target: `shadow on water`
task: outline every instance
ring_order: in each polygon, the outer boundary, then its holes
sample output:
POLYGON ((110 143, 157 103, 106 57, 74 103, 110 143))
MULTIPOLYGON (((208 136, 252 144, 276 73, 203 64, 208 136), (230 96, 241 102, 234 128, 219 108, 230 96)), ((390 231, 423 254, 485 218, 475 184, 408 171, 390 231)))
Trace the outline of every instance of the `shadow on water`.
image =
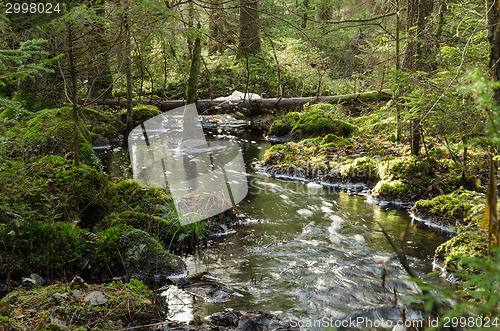
MULTIPOLYGON (((236 207, 251 217, 235 233, 212 239, 207 247, 184 256, 190 274, 209 272, 234 289, 235 293, 227 303, 208 303, 199 298, 188 295, 180 299, 181 304, 176 312, 173 302, 169 312, 171 320, 187 321, 202 319, 206 316, 230 308, 237 310, 251 310, 258 309, 278 313, 283 317, 299 320, 304 329, 319 329, 334 320, 362 317, 368 319, 399 320, 404 298, 418 293, 416 286, 411 282, 402 279, 407 277, 386 239, 379 230, 379 222, 393 238, 403 242, 410 264, 423 279, 430 279, 428 273, 432 271, 432 262, 435 248, 447 239, 441 235, 412 226, 407 210, 383 207, 367 200, 364 195, 352 195, 339 189, 324 188, 295 181, 277 180, 252 172, 249 178, 249 195, 236 207), (380 286, 384 268, 388 275, 384 287, 380 286), (394 286, 399 297, 395 303, 394 286)), ((254 160, 261 158, 269 144, 254 136, 239 137, 247 166, 254 160)), ((105 161, 106 171, 129 171, 126 150, 113 148, 108 152, 113 160, 105 161)), ((423 319, 420 307, 408 307, 407 312, 413 319, 423 319)))

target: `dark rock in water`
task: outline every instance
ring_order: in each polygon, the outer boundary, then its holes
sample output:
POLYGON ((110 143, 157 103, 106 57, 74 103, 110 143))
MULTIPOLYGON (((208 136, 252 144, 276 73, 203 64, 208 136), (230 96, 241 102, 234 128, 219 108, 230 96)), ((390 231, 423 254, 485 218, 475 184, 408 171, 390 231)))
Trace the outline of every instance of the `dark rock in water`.
POLYGON ((300 330, 297 322, 287 320, 283 320, 272 314, 260 311, 238 311, 236 312, 227 311, 214 314, 208 317, 211 323, 223 327, 234 327, 238 330, 256 331, 275 330, 300 330))
POLYGON ((163 246, 146 232, 141 230, 131 229, 129 232, 123 233, 120 237, 118 246, 126 269, 126 274, 134 277, 140 279, 152 278, 158 280, 166 279, 170 276, 184 273, 187 268, 181 259, 165 250, 163 246))
POLYGON ((110 143, 108 139, 102 136, 98 136, 93 142, 92 145, 93 149, 97 149, 100 150, 105 149, 109 149, 110 147, 110 143))
POLYGON ((217 277, 208 273, 200 273, 193 276, 185 278, 179 279, 177 282, 177 287, 189 293, 203 298, 205 301, 215 303, 221 303, 230 300, 231 294, 233 290, 227 286, 219 282, 217 277))

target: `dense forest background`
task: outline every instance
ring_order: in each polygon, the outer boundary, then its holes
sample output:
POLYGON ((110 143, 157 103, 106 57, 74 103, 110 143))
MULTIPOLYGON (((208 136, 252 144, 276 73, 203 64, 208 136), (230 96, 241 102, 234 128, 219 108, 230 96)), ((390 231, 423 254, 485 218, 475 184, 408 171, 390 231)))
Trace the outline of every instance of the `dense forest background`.
POLYGON ((2 4, 0 49, 2 54, 1 79, 2 109, 18 118, 31 112, 68 103, 74 104, 76 108, 94 103, 98 99, 122 97, 127 97, 145 100, 185 99, 188 79, 193 60, 200 61, 196 98, 207 99, 231 94, 233 90, 256 93, 264 97, 289 97, 345 94, 371 90, 392 89, 395 98, 394 109, 397 113, 397 140, 403 139, 401 129, 410 128, 416 145, 412 145, 412 152, 418 155, 420 129, 448 135, 450 139, 465 139, 483 130, 487 113, 484 106, 476 107, 473 101, 479 97, 467 87, 487 82, 477 77, 490 76, 494 82, 498 77, 498 4, 494 1, 448 1, 444 0, 370 1, 310 0, 280 1, 256 0, 224 1, 130 1, 91 0, 56 2, 52 13, 24 13, 21 7, 8 13, 6 2, 2 4))

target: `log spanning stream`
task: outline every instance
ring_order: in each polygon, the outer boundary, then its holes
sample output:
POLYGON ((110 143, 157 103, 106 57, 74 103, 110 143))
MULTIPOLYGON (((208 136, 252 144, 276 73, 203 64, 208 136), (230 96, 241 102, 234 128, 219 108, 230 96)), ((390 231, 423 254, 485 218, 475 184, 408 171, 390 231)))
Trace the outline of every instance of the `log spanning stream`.
MULTIPOLYGON (((226 309, 241 310, 261 310, 275 313, 284 318, 296 320, 304 330, 320 330, 330 322, 357 319, 361 321, 400 321, 404 306, 407 317, 417 320, 425 318, 419 304, 406 304, 403 299, 419 293, 416 284, 402 279, 408 277, 400 265, 392 249, 381 232, 378 223, 397 241, 406 230, 404 245, 410 264, 421 277, 428 280, 433 276, 426 276, 432 271, 434 249, 447 239, 436 233, 411 226, 411 219, 406 210, 384 206, 375 203, 362 194, 331 187, 322 187, 318 184, 273 179, 254 171, 249 178, 249 195, 236 207, 250 217, 237 230, 212 237, 208 248, 202 248, 183 257, 190 275, 200 272, 210 272, 235 291, 228 302, 220 303, 209 303, 185 293, 177 293, 169 299, 169 319, 181 321, 203 320, 207 316, 226 309), (381 278, 385 268, 387 274, 384 287, 381 278)), ((262 139, 245 137, 246 132, 238 137, 246 162, 261 158, 269 144, 262 139)), ((107 170, 113 172, 126 162, 122 155, 121 161, 108 161, 107 170)), ((117 149, 108 151, 109 156, 120 156, 123 150, 117 149)))

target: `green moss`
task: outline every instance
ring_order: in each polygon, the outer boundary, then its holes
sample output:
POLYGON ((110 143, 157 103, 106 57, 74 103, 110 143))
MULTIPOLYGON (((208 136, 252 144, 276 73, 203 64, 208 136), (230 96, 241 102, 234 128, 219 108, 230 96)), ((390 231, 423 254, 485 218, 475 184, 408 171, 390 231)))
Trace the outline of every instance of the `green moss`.
POLYGON ((1 277, 5 277, 8 275, 3 273, 10 272, 12 276, 19 274, 28 270, 43 275, 48 271, 55 275, 61 275, 79 272, 85 263, 85 259, 89 257, 92 251, 92 244, 85 240, 83 235, 86 231, 79 228, 68 222, 57 222, 25 221, 18 224, 12 224, 0 232, 0 240, 6 249, 0 252, 2 266, 0 270, 1 277), (22 260, 22 264, 18 263, 22 260))
POLYGON ((101 277, 103 272, 107 276, 111 270, 111 274, 129 275, 133 274, 143 276, 148 275, 159 274, 163 277, 167 276, 172 273, 182 272, 183 266, 182 262, 176 257, 168 252, 160 242, 150 236, 146 231, 140 230, 124 224, 118 224, 102 231, 98 232, 99 242, 96 253, 92 256, 91 265, 101 277))
POLYGON ((455 272, 460 269, 462 265, 461 260, 461 256, 477 257, 486 254, 487 250, 487 235, 486 233, 474 230, 470 231, 462 232, 444 243, 437 248, 435 252, 435 257, 440 260, 444 261, 446 270, 450 272, 455 272))
POLYGON ((92 136, 96 136, 100 135, 102 136, 109 137, 118 132, 120 132, 126 127, 110 110, 104 109, 97 110, 89 108, 81 108, 80 111, 80 117, 85 126, 92 136))
POLYGON ((356 159, 352 162, 345 165, 341 167, 341 175, 346 178, 350 181, 361 181, 371 183, 377 182, 380 178, 378 172, 378 162, 370 158, 366 157, 356 159))
POLYGON ((372 190, 372 195, 379 198, 390 199, 399 199, 407 197, 410 195, 410 190, 408 186, 403 182, 399 180, 388 181, 386 180, 380 180, 372 190))
MULTIPOLYGON (((89 285, 87 290, 79 289, 83 297, 92 292, 97 291, 102 292, 108 301, 100 306, 94 306, 87 303, 81 298, 74 295, 68 283, 60 283, 28 291, 20 290, 11 293, 19 298, 11 306, 15 309, 24 311, 22 315, 8 317, 0 320, 0 325, 10 325, 12 330, 33 330, 33 320, 37 321, 37 330, 48 330, 56 325, 49 323, 52 317, 56 317, 73 330, 114 330, 121 329, 129 323, 134 325, 150 323, 159 320, 161 316, 154 302, 153 294, 142 281, 131 278, 130 282, 117 281, 109 284, 89 285), (56 294, 66 296, 65 305, 60 305, 52 298, 56 294)), ((4 303, 7 301, 5 297, 0 303, 4 303)))
POLYGON ((435 170, 438 166, 437 162, 432 158, 420 158, 410 156, 406 157, 401 157, 386 161, 380 163, 379 171, 381 179, 387 182, 397 180, 403 182, 409 191, 410 192, 416 195, 424 193, 432 183, 435 176, 435 170))
MULTIPOLYGON (((141 105, 143 104, 133 107, 133 115, 134 125, 140 124, 141 123, 151 118, 161 114, 162 113, 158 108, 158 107, 151 105, 141 105)), ((126 123, 127 112, 126 108, 121 111, 121 119, 123 123, 126 123)))
POLYGON ((116 183, 113 188, 116 192, 117 201, 113 201, 114 209, 117 212, 129 209, 122 209, 124 205, 127 206, 133 207, 134 211, 146 213, 152 215, 160 216, 168 220, 173 220, 177 218, 173 201, 171 196, 167 194, 165 190, 157 188, 148 188, 144 187, 137 182, 129 179, 116 183))
POLYGON ((322 148, 328 147, 341 146, 352 146, 352 143, 348 140, 342 137, 337 136, 333 134, 327 134, 322 140, 321 142, 322 148))
POLYGON ((478 223, 484 212, 485 207, 484 200, 485 202, 484 194, 482 194, 461 188, 460 189, 448 194, 438 196, 430 200, 420 200, 416 202, 411 211, 420 216, 432 218, 439 221, 454 225, 466 225, 470 222, 478 223))
MULTIPOLYGON (((26 122, 22 122, 13 129, 8 132, 14 139, 12 146, 15 153, 26 157, 38 157, 49 154, 69 157, 73 149, 74 134, 73 117, 73 110, 67 106, 59 109, 49 109, 40 111, 31 119, 26 122)), ((80 149, 80 158, 82 162, 97 169, 101 168, 100 163, 92 148, 90 134, 81 121, 78 126, 79 130, 78 140, 80 149)))
POLYGON ((301 112, 289 112, 281 119, 276 120, 270 128, 269 135, 284 136, 290 134, 294 140, 317 136, 323 136, 330 133, 338 136, 347 137, 352 134, 355 130, 354 126, 342 120, 343 116, 340 110, 339 106, 328 104, 316 104, 305 107, 301 112))
MULTIPOLYGON (((166 246, 170 246, 173 241, 176 234, 180 229, 179 223, 174 221, 173 219, 167 219, 157 216, 149 215, 144 213, 133 211, 126 211, 118 213, 114 213, 108 216, 100 222, 98 228, 103 229, 121 224, 129 225, 137 229, 145 231, 161 242, 166 246)), ((171 213, 174 214, 175 210, 171 209, 171 213)))

